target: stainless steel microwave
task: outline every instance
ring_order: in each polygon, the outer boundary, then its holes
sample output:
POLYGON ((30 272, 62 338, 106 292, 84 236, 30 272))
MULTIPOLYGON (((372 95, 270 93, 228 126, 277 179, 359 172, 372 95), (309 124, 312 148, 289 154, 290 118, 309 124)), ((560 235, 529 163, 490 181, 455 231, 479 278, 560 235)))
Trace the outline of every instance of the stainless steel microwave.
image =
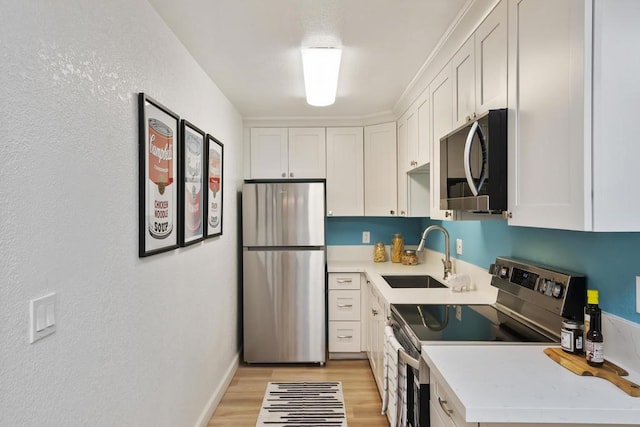
POLYGON ((444 210, 460 210, 478 213, 499 213, 507 209, 507 109, 494 109, 485 113, 440 139, 440 208, 444 210))

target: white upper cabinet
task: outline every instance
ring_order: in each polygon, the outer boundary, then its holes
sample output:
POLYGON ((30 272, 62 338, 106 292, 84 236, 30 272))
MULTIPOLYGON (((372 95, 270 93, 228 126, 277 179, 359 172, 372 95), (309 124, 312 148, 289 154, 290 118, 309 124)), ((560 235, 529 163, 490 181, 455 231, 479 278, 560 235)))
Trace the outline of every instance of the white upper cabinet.
POLYGON ((397 123, 397 165, 398 163, 397 192, 398 216, 407 216, 408 206, 408 177, 407 173, 408 169, 407 154, 407 123, 406 118, 400 118, 397 123))
POLYGON ((475 59, 474 38, 472 35, 458 51, 451 60, 451 74, 453 82, 453 103, 454 127, 464 124, 472 118, 475 112, 475 107, 476 84, 475 75, 476 71, 475 66, 475 59))
POLYGON ((364 160, 363 127, 345 127, 343 128, 327 128, 327 171, 326 175, 327 209, 327 216, 364 216, 364 160))
POLYGON ((475 52, 476 80, 475 113, 480 114, 490 109, 496 109, 505 108, 507 104, 507 92, 508 38, 507 30, 508 14, 507 0, 502 0, 479 26, 475 33, 475 52))
POLYGON ((250 179, 288 179, 325 178, 326 157, 325 138, 325 128, 252 128, 250 142, 250 179))
POLYGON ((445 211, 440 209, 440 138, 446 135, 452 130, 453 115, 453 103, 451 77, 451 68, 448 64, 431 83, 429 87, 430 94, 431 126, 431 144, 432 148, 431 153, 430 180, 430 215, 432 219, 454 219, 454 211, 445 211))
POLYGON ((286 178, 288 175, 288 132, 286 128, 251 128, 250 154, 250 174, 249 178, 256 179, 271 179, 286 178))
POLYGON ((635 105, 640 94, 640 65, 632 40, 640 40, 640 2, 633 0, 597 0, 591 3, 580 0, 509 0, 509 197, 510 225, 593 231, 640 231, 640 190, 637 185, 637 160, 640 156, 640 146, 637 142, 635 105))
POLYGON ((326 149, 325 128, 289 128, 288 154, 289 178, 303 179, 310 178, 325 178, 326 174, 326 149))
POLYGON ((430 162, 431 158, 430 120, 430 113, 429 90, 427 89, 423 92, 423 96, 419 99, 418 112, 418 151, 417 161, 419 167, 430 162))
POLYGON ((413 103, 401 121, 406 124, 407 142, 407 163, 406 170, 411 170, 416 168, 425 166, 430 160, 430 138, 429 131, 430 127, 429 100, 429 91, 426 89, 414 103, 413 103))
POLYGON ((497 5, 452 58, 451 63, 453 84, 454 116, 454 128, 462 125, 490 109, 504 108, 507 104, 507 2, 503 0, 497 5))
POLYGON ((396 121, 372 126, 364 127, 364 163, 365 181, 364 185, 365 191, 365 216, 397 216, 397 182, 396 121))

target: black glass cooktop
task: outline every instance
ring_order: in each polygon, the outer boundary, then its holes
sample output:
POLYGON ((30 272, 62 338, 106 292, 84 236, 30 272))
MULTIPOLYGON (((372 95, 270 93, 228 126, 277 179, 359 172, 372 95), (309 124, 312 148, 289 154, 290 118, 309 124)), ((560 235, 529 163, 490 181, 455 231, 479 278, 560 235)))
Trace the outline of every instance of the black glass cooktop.
POLYGON ((436 305, 392 304, 392 316, 399 324, 408 326, 415 338, 419 341, 495 341, 518 342, 560 342, 556 338, 530 327, 490 305, 436 305))

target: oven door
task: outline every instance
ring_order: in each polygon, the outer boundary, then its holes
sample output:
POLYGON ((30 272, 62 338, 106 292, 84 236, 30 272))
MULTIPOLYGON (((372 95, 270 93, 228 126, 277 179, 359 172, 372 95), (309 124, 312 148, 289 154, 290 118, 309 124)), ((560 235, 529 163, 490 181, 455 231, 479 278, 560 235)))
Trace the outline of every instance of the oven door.
POLYGON ((429 393, 428 372, 421 372, 427 366, 420 360, 420 348, 414 344, 401 323, 400 324, 397 318, 391 322, 394 335, 401 347, 398 353, 399 359, 406 367, 406 373, 405 382, 403 385, 406 392, 406 397, 405 402, 399 402, 399 414, 398 419, 402 419, 404 414, 406 418, 407 426, 416 427, 429 427, 430 423, 429 410, 429 393))

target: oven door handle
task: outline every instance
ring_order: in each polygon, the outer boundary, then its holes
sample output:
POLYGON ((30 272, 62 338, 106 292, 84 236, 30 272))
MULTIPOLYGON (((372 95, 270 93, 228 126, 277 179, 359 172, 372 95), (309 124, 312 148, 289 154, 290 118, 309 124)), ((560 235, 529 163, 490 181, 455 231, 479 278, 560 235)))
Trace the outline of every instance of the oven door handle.
POLYGON ((409 366, 415 369, 415 370, 419 370, 419 360, 412 357, 402 348, 400 348, 398 352, 399 353, 399 357, 409 366))

